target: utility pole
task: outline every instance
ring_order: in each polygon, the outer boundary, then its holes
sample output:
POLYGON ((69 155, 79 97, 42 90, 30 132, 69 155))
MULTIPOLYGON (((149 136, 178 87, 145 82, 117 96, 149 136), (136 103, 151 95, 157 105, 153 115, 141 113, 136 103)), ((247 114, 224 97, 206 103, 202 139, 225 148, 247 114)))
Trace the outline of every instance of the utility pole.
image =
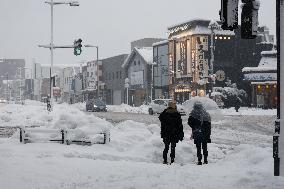
POLYGON ((284 112, 284 100, 279 99, 284 96, 284 87, 281 87, 281 82, 283 85, 284 81, 284 66, 280 64, 283 63, 284 57, 284 38, 282 37, 284 34, 284 0, 276 0, 276 24, 277 46, 277 119, 275 122, 275 132, 273 136, 273 147, 274 169, 274 176, 284 176, 284 134, 283 130, 284 130, 283 124, 284 112))
POLYGON ((53 86, 52 82, 53 72, 53 53, 54 46, 53 39, 53 12, 54 5, 69 4, 71 6, 79 6, 79 3, 77 1, 61 2, 54 2, 54 0, 50 0, 49 3, 47 0, 45 3, 49 4, 51 8, 51 28, 50 33, 51 31, 50 40, 50 53, 51 59, 50 76, 50 98, 51 112, 53 109, 53 86))

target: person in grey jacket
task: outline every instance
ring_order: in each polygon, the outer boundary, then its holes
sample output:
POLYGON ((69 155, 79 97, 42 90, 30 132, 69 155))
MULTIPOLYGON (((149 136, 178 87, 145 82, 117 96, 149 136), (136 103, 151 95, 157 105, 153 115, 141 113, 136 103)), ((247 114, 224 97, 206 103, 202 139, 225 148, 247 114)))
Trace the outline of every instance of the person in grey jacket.
POLYGON ((202 165, 201 159, 202 160, 201 148, 203 149, 204 163, 205 164, 209 163, 208 162, 207 158, 208 156, 207 143, 210 143, 211 141, 210 137, 211 133, 211 118, 208 112, 206 111, 201 102, 196 102, 193 107, 193 109, 190 114, 188 120, 188 124, 192 129, 192 137, 194 140, 195 145, 196 143, 198 161, 197 165, 202 165))

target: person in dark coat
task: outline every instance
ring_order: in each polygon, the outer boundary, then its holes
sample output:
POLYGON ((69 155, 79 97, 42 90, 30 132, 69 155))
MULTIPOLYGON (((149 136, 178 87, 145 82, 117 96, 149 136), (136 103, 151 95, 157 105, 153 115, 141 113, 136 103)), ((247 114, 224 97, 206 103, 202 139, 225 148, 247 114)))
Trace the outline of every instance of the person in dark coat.
POLYGON ((184 136, 183 129, 182 121, 180 113, 177 110, 176 105, 174 102, 170 102, 168 108, 167 108, 160 114, 159 119, 161 123, 161 138, 162 138, 165 145, 165 147, 163 153, 163 163, 167 165, 167 155, 169 148, 170 144, 171 146, 171 151, 170 155, 171 159, 171 163, 173 163, 175 158, 175 150, 176 144, 179 140, 182 141, 184 136))
POLYGON ((235 96, 234 99, 234 106, 237 113, 240 107, 241 101, 239 97, 235 96))
POLYGON ((201 148, 203 149, 204 163, 205 164, 209 163, 208 162, 207 158, 208 156, 207 143, 210 143, 211 141, 210 137, 211 133, 211 118, 208 112, 206 111, 201 102, 196 102, 193 107, 193 109, 190 114, 188 120, 188 124, 192 129, 192 134, 191 138, 193 138, 197 149, 198 165, 202 165, 201 159, 202 160, 201 148))

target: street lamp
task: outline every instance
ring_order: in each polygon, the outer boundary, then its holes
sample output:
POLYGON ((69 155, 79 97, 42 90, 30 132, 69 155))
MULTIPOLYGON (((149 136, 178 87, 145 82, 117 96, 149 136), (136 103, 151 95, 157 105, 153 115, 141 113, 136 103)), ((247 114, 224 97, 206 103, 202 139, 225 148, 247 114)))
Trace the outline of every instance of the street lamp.
MULTIPOLYGON (((100 73, 98 72, 99 68, 98 70, 99 60, 99 47, 94 45, 89 44, 85 45, 84 46, 88 48, 89 47, 95 47, 97 51, 96 53, 97 57, 96 56, 97 62, 97 73, 100 73)), ((97 95, 98 99, 100 95, 99 86, 99 78, 97 74, 97 95)))
POLYGON ((79 6, 79 2, 77 1, 73 1, 59 2, 55 2, 52 0, 48 1, 45 1, 45 3, 49 4, 51 8, 51 39, 50 44, 51 60, 50 77, 50 98, 51 112, 53 109, 53 87, 52 83, 53 71, 53 51, 54 47, 53 40, 53 9, 54 5, 59 5, 63 4, 73 6, 79 6))

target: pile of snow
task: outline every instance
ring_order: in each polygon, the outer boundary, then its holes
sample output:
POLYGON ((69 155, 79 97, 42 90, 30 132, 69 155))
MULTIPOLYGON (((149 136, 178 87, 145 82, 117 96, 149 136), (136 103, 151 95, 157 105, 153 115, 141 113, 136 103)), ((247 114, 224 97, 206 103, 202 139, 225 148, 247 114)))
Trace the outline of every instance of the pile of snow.
MULTIPOLYGON (((284 178, 273 176, 272 138, 273 128, 261 126, 262 122, 256 117, 253 127, 245 122, 236 119, 243 116, 226 116, 222 119, 216 119, 212 127, 212 143, 208 144, 209 158, 209 165, 196 166, 196 148, 192 140, 190 140, 191 130, 184 130, 185 136, 183 141, 177 144, 175 163, 171 165, 162 165, 162 156, 164 145, 160 136, 160 126, 156 124, 146 124, 128 120, 115 125, 80 110, 80 105, 69 105, 65 104, 55 105, 53 113, 48 113, 44 104, 33 105, 28 103, 27 105, 12 105, 1 106, 0 115, 5 114, 7 117, 6 111, 10 111, 8 122, 14 121, 19 113, 20 117, 31 116, 30 121, 37 120, 47 124, 42 128, 55 129, 68 128, 66 129, 78 130, 78 137, 85 137, 84 131, 89 133, 96 129, 109 128, 111 133, 111 142, 104 145, 81 146, 72 144, 67 145, 48 143, 33 143, 24 145, 19 143, 19 133, 8 139, 0 139, 0 162, 6 162, 1 165, 0 178, 1 188, 19 188, 23 189, 38 188, 44 189, 55 188, 67 189, 72 188, 84 189, 103 188, 178 188, 183 189, 192 188, 228 188, 232 189, 247 188, 282 189, 284 184, 284 178)), ((218 107, 213 100, 203 97, 193 97, 187 105, 193 105, 193 101, 203 102, 207 110, 217 111, 218 107)), ((241 108, 241 112, 246 110, 241 108)))
POLYGON ((137 113, 148 114, 148 109, 150 108, 146 105, 142 105, 138 107, 133 107, 126 104, 122 104, 120 105, 107 105, 107 107, 108 111, 113 112, 122 112, 137 113))
POLYGON ((223 115, 255 115, 262 116, 260 115, 272 116, 276 116, 277 114, 277 109, 267 109, 255 108, 241 107, 239 110, 239 112, 236 112, 235 108, 231 107, 233 108, 225 109, 223 109, 221 110, 223 115))
MULTIPOLYGON (((46 104, 38 102, 33 101, 29 101, 24 104, 26 105, 14 104, 8 104, 0 109, 0 126, 20 127, 25 128, 34 127, 44 129, 48 129, 65 130, 72 134, 74 140, 78 140, 87 139, 91 140, 94 133, 100 133, 108 131, 111 125, 110 123, 103 119, 97 117, 92 114, 86 114, 80 110, 80 104, 77 106, 71 106, 67 104, 55 104, 53 112, 48 112, 46 109, 46 104)), ((58 138, 57 134, 52 136, 52 138, 58 138)), ((34 138, 39 137, 36 135, 30 135, 34 138)))

